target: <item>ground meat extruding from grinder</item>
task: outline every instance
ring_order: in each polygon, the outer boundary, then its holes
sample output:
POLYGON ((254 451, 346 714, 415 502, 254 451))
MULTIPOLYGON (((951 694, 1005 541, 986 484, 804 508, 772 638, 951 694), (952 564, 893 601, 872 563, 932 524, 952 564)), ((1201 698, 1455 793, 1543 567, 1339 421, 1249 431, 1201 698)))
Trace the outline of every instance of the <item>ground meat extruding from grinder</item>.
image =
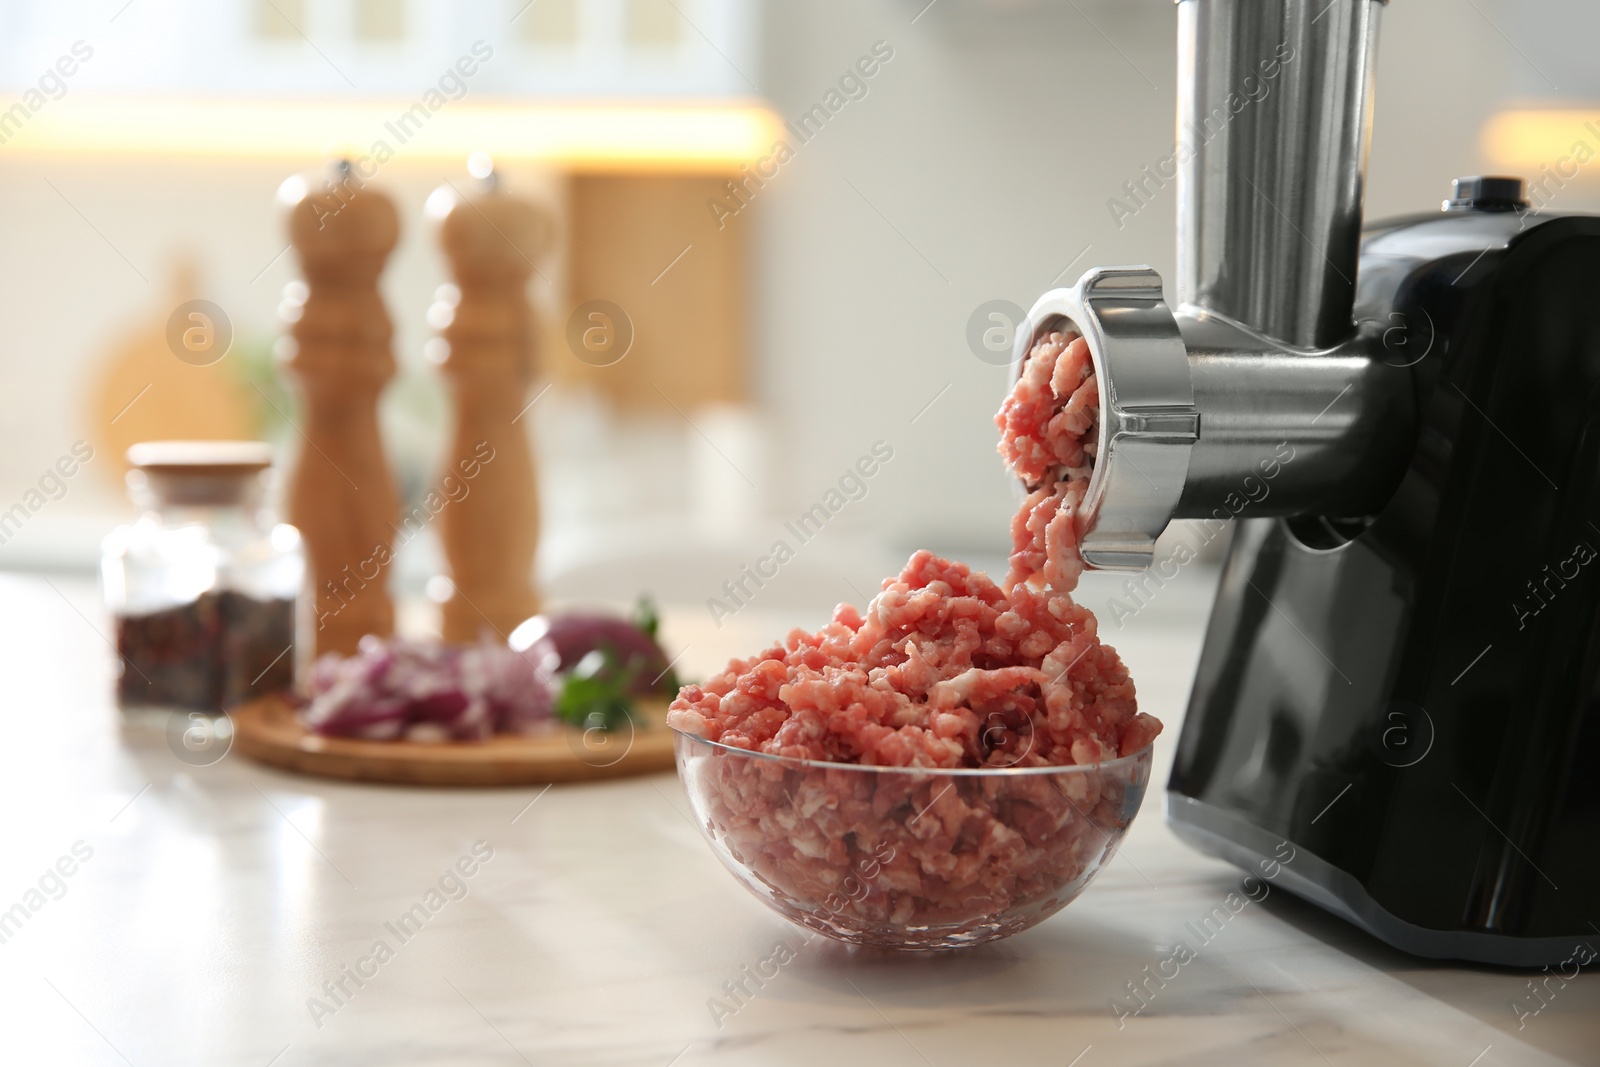
POLYGON ((1087 491, 1098 444, 1100 397, 1098 383, 1087 342, 1071 329, 1050 332, 1034 342, 1019 377, 995 418, 1001 433, 1000 450, 1009 470, 1029 487, 1029 495, 1013 519, 1010 570, 1003 584, 1009 590, 1022 583, 1042 585, 1063 593, 1074 590, 1084 565, 1078 547, 1083 532, 1081 507, 1087 491))
POLYGON ((865 620, 848 605, 839 607, 831 624, 812 636, 795 630, 784 643, 751 660, 735 660, 723 674, 681 692, 668 716, 673 728, 734 746, 806 759, 897 766, 968 767, 1093 763, 1138 751, 1158 734, 1160 722, 1137 711, 1132 683, 1115 651, 1099 644, 1095 617, 1069 597, 1081 573, 1079 510, 1089 482, 1098 439, 1099 389, 1087 343, 1075 330, 1056 330, 1037 339, 996 419, 1006 466, 1033 490, 1013 521, 1011 568, 1003 588, 963 566, 919 551, 869 606, 865 620))

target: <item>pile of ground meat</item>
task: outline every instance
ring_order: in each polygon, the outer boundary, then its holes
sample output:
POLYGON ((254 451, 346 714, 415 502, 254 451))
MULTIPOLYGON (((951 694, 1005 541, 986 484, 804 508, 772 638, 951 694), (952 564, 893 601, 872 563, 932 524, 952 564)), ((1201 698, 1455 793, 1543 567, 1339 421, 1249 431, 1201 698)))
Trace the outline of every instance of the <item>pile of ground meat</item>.
POLYGON ((1012 521, 1013 549, 1005 585, 1009 589, 1020 583, 1041 583, 1064 593, 1074 589, 1084 566, 1078 547, 1083 531, 1080 509, 1089 485, 1098 442, 1100 393, 1087 341, 1074 331, 1065 328, 1043 335, 1032 346, 1018 380, 994 419, 1001 433, 1000 450, 1009 470, 1028 487, 1029 496, 1012 521))
POLYGON ((1103 773, 1097 765, 1146 750, 1162 725, 1137 709, 1133 684, 1115 651, 1099 642, 1095 616, 1070 598, 1084 565, 1077 548, 1098 433, 1099 391, 1086 341, 1065 329, 1039 338, 998 415, 1002 456, 1031 492, 1012 524, 1014 551, 1004 587, 961 564, 918 551, 861 614, 844 604, 816 634, 793 630, 784 642, 678 693, 667 718, 675 730, 738 749, 815 762, 752 760, 701 751, 684 763, 687 786, 711 833, 787 915, 840 937, 871 940, 873 931, 907 926, 985 929, 994 937, 1030 925, 1067 903, 1103 859, 1133 813, 1128 792, 1144 784, 1126 765, 1103 773), (939 769, 997 769, 1080 765, 1082 773, 939 775, 939 769), (862 765, 923 770, 929 773, 863 774, 862 765))
POLYGON ((982 573, 923 551, 912 556, 899 578, 887 581, 864 615, 842 604, 830 624, 813 635, 795 629, 784 642, 748 660, 736 660, 703 685, 685 686, 671 706, 668 722, 677 730, 736 747, 796 758, 889 766, 972 768, 1094 763, 1137 752, 1159 732, 1160 723, 1136 710, 1134 687, 1116 652, 1098 641, 1096 618, 1067 595, 1017 585, 1009 596, 982 573))

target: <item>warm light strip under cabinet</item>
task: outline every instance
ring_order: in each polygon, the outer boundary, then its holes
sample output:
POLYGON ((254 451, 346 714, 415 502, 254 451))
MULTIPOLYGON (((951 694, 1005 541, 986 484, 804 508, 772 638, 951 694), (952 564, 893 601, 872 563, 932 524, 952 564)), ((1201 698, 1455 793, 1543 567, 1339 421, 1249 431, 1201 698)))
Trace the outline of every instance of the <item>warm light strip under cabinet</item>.
POLYGON ((525 159, 587 170, 728 170, 766 155, 781 134, 781 121, 765 106, 737 104, 531 103, 446 103, 434 111, 415 101, 343 101, 107 97, 82 94, 49 101, 21 125, 0 127, 0 156, 198 157, 252 159, 292 159, 339 154, 380 164, 390 161, 457 160, 478 150, 506 160, 525 159))

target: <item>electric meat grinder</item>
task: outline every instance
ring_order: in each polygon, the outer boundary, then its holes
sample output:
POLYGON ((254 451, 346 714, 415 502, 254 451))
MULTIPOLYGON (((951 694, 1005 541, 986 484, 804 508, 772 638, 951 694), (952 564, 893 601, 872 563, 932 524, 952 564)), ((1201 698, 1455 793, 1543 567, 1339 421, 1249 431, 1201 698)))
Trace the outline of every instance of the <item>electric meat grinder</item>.
POLYGON ((1069 320, 1090 342, 1103 408, 1081 555, 1091 568, 1145 570, 1170 519, 1237 520, 1168 785, 1168 822, 1190 845, 1253 870, 1284 841, 1296 847, 1278 882, 1410 954, 1524 966, 1562 963, 1600 936, 1600 774, 1600 482, 1600 217, 1530 213, 1518 179, 1460 178, 1443 210, 1361 227, 1380 0, 1178 0, 1178 306, 1171 310, 1150 267, 1100 268, 1038 300, 1017 340, 1017 367, 1037 336, 1069 320))

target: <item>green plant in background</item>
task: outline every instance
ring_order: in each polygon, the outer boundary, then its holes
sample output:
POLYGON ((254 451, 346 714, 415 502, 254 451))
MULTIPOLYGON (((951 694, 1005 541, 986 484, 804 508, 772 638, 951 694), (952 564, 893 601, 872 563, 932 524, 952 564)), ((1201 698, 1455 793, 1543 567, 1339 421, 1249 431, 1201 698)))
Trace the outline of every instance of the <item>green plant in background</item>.
POLYGON ((262 439, 280 445, 294 433, 291 423, 298 421, 298 404, 296 396, 283 379, 274 354, 275 338, 268 336, 252 336, 237 339, 223 364, 242 388, 251 405, 253 431, 262 439))

